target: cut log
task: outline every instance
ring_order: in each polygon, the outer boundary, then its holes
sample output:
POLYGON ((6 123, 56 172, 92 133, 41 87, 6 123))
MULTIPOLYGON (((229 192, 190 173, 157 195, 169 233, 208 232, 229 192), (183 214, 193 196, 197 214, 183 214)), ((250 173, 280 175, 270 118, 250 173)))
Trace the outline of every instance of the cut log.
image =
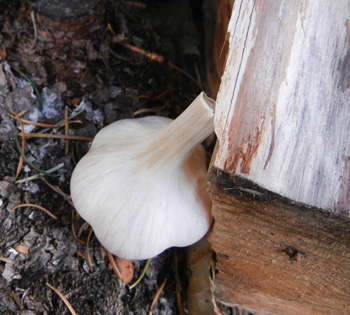
POLYGON ((101 0, 85 0, 77 2, 68 0, 52 1, 36 0, 35 3, 34 8, 36 12, 36 18, 38 22, 38 37, 42 40, 56 43, 62 45, 72 45, 72 41, 85 40, 94 34, 98 30, 103 29, 103 14, 105 10, 105 1, 101 0))
POLYGON ((210 187, 215 223, 210 239, 217 256, 217 274, 215 292, 218 298, 226 303, 240 305, 257 312, 262 311, 290 314, 329 313, 350 313, 350 223, 349 216, 350 192, 350 1, 271 1, 235 0, 228 29, 229 52, 217 99, 215 118, 215 129, 219 143, 217 154, 213 157, 210 179, 210 187))
POLYGON ((98 51, 103 32, 106 28, 105 14, 106 0, 95 0, 73 1, 68 0, 60 1, 56 0, 52 1, 40 0, 36 0, 33 4, 33 10, 30 14, 33 27, 34 40, 31 44, 26 41, 20 42, 18 50, 21 56, 21 63, 27 73, 51 83, 57 81, 64 81, 67 85, 69 90, 90 90, 94 83, 94 74, 90 73, 87 66, 88 61, 96 61, 99 57, 98 51))
POLYGON ((265 190, 238 176, 231 176, 220 170, 213 168, 210 174, 210 191, 213 203, 214 228, 209 238, 213 249, 216 253, 216 265, 217 273, 214 286, 214 293, 219 301, 232 306, 238 305, 255 313, 266 312, 281 314, 350 314, 350 221, 341 219, 338 215, 329 212, 294 204, 289 200, 265 190))

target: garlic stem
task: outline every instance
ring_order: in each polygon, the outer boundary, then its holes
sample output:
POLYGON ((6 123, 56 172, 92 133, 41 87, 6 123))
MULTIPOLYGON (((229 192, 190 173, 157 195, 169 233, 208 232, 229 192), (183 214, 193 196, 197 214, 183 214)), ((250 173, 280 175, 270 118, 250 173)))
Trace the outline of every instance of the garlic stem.
POLYGON ((165 165, 176 158, 180 161, 182 157, 186 156, 195 146, 199 144, 210 135, 214 132, 214 126, 213 122, 215 102, 202 92, 189 106, 181 115, 164 128, 158 132, 158 136, 154 137, 153 141, 147 146, 146 150, 143 150, 139 156, 144 158, 145 166, 165 165))

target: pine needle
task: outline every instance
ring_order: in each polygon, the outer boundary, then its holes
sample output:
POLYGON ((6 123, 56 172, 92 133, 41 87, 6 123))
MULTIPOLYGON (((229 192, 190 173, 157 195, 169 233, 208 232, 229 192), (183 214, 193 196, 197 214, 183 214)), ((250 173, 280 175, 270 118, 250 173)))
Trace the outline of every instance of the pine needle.
POLYGON ((143 278, 145 275, 150 263, 152 259, 148 259, 142 272, 138 279, 131 285, 128 287, 131 289, 135 287, 143 278))
POLYGON ((116 265, 113 255, 107 250, 107 254, 109 261, 111 264, 113 270, 116 275, 119 279, 122 279, 122 276, 117 266, 116 265))
POLYGON ((64 135, 53 134, 39 133, 24 133, 24 135, 27 139, 32 137, 41 138, 46 138, 65 139, 74 140, 89 141, 93 141, 93 138, 80 136, 64 135))
MULTIPOLYGON (((56 125, 42 123, 36 122, 26 119, 21 118, 22 122, 27 124, 32 125, 39 127, 45 128, 56 129, 62 128, 65 124, 65 123, 56 124, 56 125)), ((69 121, 69 124, 75 123, 82 124, 82 121, 80 120, 75 120, 73 121, 69 121)), ((14 119, 16 119, 16 117, 10 114, 8 114, 8 116, 14 119)), ((20 116, 19 114, 18 116, 20 116)))
POLYGON ((188 78, 194 83, 195 83, 200 90, 204 90, 201 84, 192 76, 184 70, 177 66, 169 62, 169 66, 174 69, 178 71, 184 75, 188 78))
POLYGON ((90 238, 92 234, 93 230, 91 227, 90 229, 87 240, 86 244, 87 252, 87 259, 88 265, 92 274, 93 270, 90 257, 89 250, 89 246, 90 238))
POLYGON ((64 197, 64 200, 68 201, 70 204, 71 205, 74 207, 74 206, 71 200, 70 201, 70 196, 62 191, 60 187, 59 186, 55 186, 49 183, 45 178, 41 178, 44 183, 54 191, 64 197))
POLYGON ((176 90, 177 89, 173 87, 171 88, 170 88, 166 90, 160 94, 155 98, 157 100, 170 93, 176 90))
MULTIPOLYGON (((69 123, 68 121, 69 117, 68 108, 66 105, 65 110, 65 135, 67 136, 69 132, 69 123)), ((65 155, 68 155, 69 147, 69 141, 70 140, 66 139, 65 146, 65 155)))
POLYGON ((152 315, 152 310, 160 295, 166 283, 167 279, 166 277, 165 279, 157 291, 155 296, 151 304, 150 309, 148 315, 152 315))
MULTIPOLYGON (((41 178, 42 180, 44 175, 40 173, 32 176, 27 177, 16 181, 16 183, 20 183, 27 182, 37 179, 41 178)), ((64 166, 64 163, 61 163, 56 166, 46 171, 46 173, 52 173, 61 168, 64 166)))
POLYGON ((40 92, 38 88, 32 80, 25 74, 16 67, 15 66, 11 66, 11 69, 15 70, 18 73, 26 80, 31 84, 34 90, 37 97, 38 107, 39 111, 41 112, 43 108, 42 97, 40 92))
POLYGON ((77 315, 77 314, 69 302, 65 297, 59 290, 48 283, 45 284, 56 293, 63 301, 71 313, 73 315, 77 315))
POLYGON ((86 257, 82 252, 78 251, 76 251, 76 254, 84 259, 86 259, 86 257))
POLYGON ((43 207, 42 206, 30 203, 22 203, 24 204, 20 204, 13 207, 12 210, 14 210, 18 208, 25 207, 34 207, 40 209, 46 213, 54 219, 57 220, 58 218, 50 212, 50 211, 43 207))
MULTIPOLYGON (((13 115, 14 115, 16 120, 18 120, 19 124, 20 124, 21 128, 22 139, 21 148, 24 153, 25 149, 25 144, 24 129, 22 121, 18 114, 11 109, 9 109, 13 115)), ((19 175, 23 165, 23 157, 21 154, 19 161, 16 173, 16 177, 17 179, 19 175)))
POLYGON ((15 132, 14 137, 15 135, 15 141, 17 148, 19 152, 23 158, 24 161, 35 170, 40 173, 51 177, 56 177, 59 175, 50 174, 50 173, 43 170, 42 170, 30 161, 28 159, 21 148, 21 147, 19 143, 17 134, 15 132))
POLYGON ((133 6, 139 8, 144 9, 146 8, 146 4, 140 2, 134 1, 123 1, 121 2, 127 5, 133 6))
POLYGON ((76 210, 72 209, 72 219, 71 217, 72 221, 71 226, 73 236, 76 241, 78 238, 75 232, 74 223, 75 219, 74 221, 75 217, 75 211, 76 210))
POLYGON ((158 111, 163 109, 165 107, 163 106, 159 106, 151 108, 140 109, 134 112, 133 114, 134 116, 139 115, 144 113, 153 112, 158 112, 158 111))

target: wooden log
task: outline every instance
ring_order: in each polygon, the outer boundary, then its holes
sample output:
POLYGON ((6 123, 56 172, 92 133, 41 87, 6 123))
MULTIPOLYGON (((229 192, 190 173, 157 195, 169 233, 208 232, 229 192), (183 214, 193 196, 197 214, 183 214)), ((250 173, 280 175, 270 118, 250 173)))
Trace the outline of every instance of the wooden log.
POLYGON ((216 256, 216 265, 217 273, 214 285, 214 293, 219 301, 232 306, 238 305, 257 314, 264 312, 283 314, 350 314, 350 220, 341 218, 336 214, 295 204, 289 200, 261 188, 238 176, 232 176, 213 167, 210 174, 210 192, 213 204, 214 227, 209 239, 216 256))
POLYGON ((215 160, 215 166, 253 181, 263 187, 296 201, 348 215, 350 172, 350 111, 349 107, 350 91, 350 49, 350 5, 350 1, 320 2, 314 0, 299 2, 251 1, 236 1, 229 27, 230 39, 230 50, 217 101, 216 122, 216 132, 220 142, 220 148, 215 160))
POLYGON ((28 73, 34 76, 42 77, 45 72, 45 77, 49 82, 64 81, 67 85, 69 90, 90 90, 96 80, 93 79, 93 75, 89 70, 87 66, 88 62, 97 60, 99 58, 98 49, 96 43, 100 43, 102 34, 106 27, 105 14, 107 1, 103 0, 95 0, 73 1, 67 0, 57 1, 36 0, 33 4, 33 10, 31 14, 31 19, 33 23, 35 41, 29 46, 24 42, 19 44, 19 51, 22 56, 22 63, 28 73), (45 69, 42 69, 42 64, 45 64, 45 69))
POLYGON ((69 0, 53 1, 35 0, 34 10, 36 11, 36 18, 38 22, 38 37, 42 40, 56 43, 60 45, 67 45, 72 46, 73 41, 85 40, 93 35, 97 31, 104 27, 103 22, 103 16, 105 9, 105 1, 101 0, 95 0, 71 1, 69 0))
POLYGON ((228 29, 229 52, 217 99, 215 118, 215 128, 219 144, 217 152, 213 159, 209 181, 215 222, 210 240, 217 255, 215 290, 217 297, 224 302, 243 306, 256 312, 263 311, 283 314, 350 313, 350 241, 349 234, 350 176, 350 0, 334 1, 273 1, 235 0, 228 29))

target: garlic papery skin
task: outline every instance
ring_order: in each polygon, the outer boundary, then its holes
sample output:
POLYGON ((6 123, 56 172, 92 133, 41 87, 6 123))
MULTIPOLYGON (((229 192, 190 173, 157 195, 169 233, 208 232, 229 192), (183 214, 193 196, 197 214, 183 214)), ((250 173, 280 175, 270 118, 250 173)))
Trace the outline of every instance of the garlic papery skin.
POLYGON ((170 247, 182 247, 190 245, 202 238, 208 230, 212 220, 210 215, 211 203, 206 191, 206 178, 207 172, 205 152, 200 143, 213 132, 214 101, 201 93, 183 113, 175 120, 157 116, 120 120, 105 127, 97 134, 88 153, 80 160, 73 172, 71 182, 71 194, 74 205, 78 212, 92 227, 97 238, 108 251, 121 258, 137 260, 152 258, 170 247))

